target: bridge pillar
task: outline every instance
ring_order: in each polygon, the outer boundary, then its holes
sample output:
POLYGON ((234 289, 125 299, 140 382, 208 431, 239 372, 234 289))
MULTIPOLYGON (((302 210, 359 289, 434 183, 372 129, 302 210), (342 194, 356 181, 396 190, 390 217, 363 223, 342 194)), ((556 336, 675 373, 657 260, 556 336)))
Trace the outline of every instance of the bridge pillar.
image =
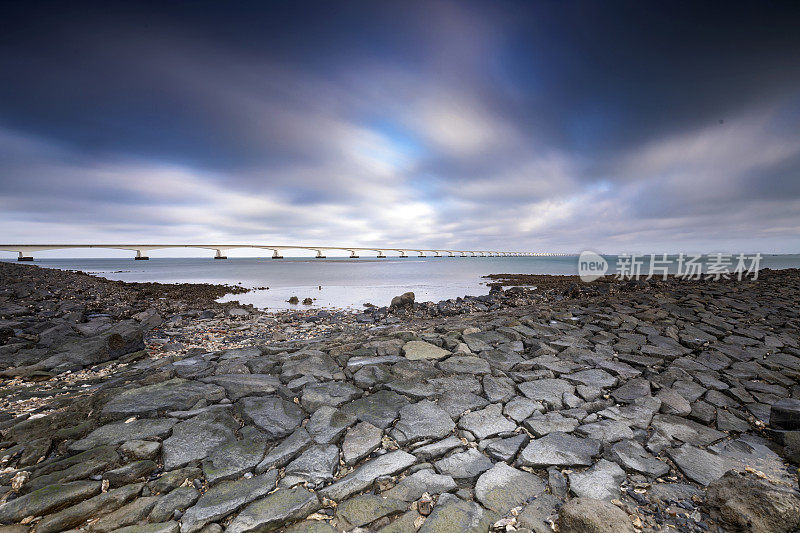
POLYGON ((420 251, 418 257, 425 257, 427 256, 423 253, 425 252, 420 251))
POLYGON ((31 256, 26 256, 21 250, 19 253, 18 251, 18 256, 17 261, 33 261, 33 257, 31 256))
POLYGON ((403 258, 408 257, 405 251, 401 251, 399 257, 403 258))
POLYGON ((220 249, 217 249, 216 252, 214 259, 227 259, 227 256, 223 255, 220 249))
POLYGON ((138 250, 137 248, 136 253, 135 260, 149 260, 149 257, 145 255, 142 254, 142 250, 138 250))
POLYGON ((432 257, 442 257, 439 251, 434 251, 435 255, 432 257))
POLYGON ((279 254, 278 250, 274 248, 273 252, 272 259, 283 259, 283 256, 279 254))
POLYGON ((321 250, 316 250, 317 254, 316 254, 315 258, 326 258, 326 256, 322 255, 322 254, 321 250))
POLYGON ((378 250, 378 253, 377 258, 385 258, 388 256, 384 255, 384 254, 382 250, 378 250))

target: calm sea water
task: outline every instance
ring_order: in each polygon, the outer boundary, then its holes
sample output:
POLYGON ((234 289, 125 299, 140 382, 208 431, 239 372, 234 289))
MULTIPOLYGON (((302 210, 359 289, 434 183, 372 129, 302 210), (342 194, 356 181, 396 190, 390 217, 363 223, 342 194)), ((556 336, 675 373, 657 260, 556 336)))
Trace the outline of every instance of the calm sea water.
MULTIPOLYGON (((289 258, 278 260, 267 258, 230 258, 226 260, 214 260, 210 258, 152 258, 148 261, 135 261, 131 258, 100 258, 50 259, 37 257, 34 264, 50 268, 81 270, 114 280, 164 283, 195 282, 238 284, 248 288, 269 287, 244 294, 226 296, 223 301, 234 300, 273 310, 308 308, 302 305, 292 305, 285 302, 292 296, 314 298, 313 308, 341 308, 360 309, 368 302, 379 306, 388 305, 392 297, 407 291, 414 291, 418 301, 435 301, 467 295, 479 295, 488 293, 487 280, 481 276, 496 273, 531 274, 577 274, 577 256, 560 257, 478 257, 404 258, 390 257, 385 259, 367 258, 354 259, 342 258, 315 259, 311 258, 289 258)), ((761 268, 800 268, 800 255, 764 255, 761 261, 761 268)), ((616 256, 605 256, 612 267, 616 264, 616 256)))

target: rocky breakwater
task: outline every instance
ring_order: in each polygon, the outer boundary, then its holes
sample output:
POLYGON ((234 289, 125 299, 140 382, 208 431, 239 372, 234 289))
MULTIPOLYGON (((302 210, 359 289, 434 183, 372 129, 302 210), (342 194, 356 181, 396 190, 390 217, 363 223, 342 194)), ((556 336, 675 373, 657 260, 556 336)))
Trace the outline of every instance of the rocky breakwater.
POLYGON ((401 323, 335 333, 311 339, 267 342, 258 346, 143 358, 94 383, 90 393, 43 415, 4 422, 0 455, 0 521, 5 531, 46 533, 66 530, 188 533, 286 531, 480 532, 494 530, 585 532, 654 531, 792 531, 800 522, 796 474, 800 388, 800 274, 796 271, 767 272, 756 282, 691 283, 674 281, 643 284, 639 289, 536 297, 536 305, 518 305, 448 317, 402 318, 420 310, 413 304, 388 315, 401 323))
POLYGON ((10 377, 43 378, 122 358, 135 357, 144 353, 144 334, 162 323, 162 315, 171 315, 191 300, 195 305, 216 306, 214 300, 229 292, 241 292, 242 288, 200 284, 167 285, 155 283, 122 283, 95 277, 79 272, 71 272, 0 262, 0 376, 10 377))

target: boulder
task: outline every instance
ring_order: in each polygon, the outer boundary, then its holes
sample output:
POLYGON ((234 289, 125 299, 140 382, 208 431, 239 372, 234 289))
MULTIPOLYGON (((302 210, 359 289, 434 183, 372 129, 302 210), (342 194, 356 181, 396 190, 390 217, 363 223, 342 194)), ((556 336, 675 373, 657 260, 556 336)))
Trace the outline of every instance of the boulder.
POLYGON ((564 533, 636 533, 627 514, 619 508, 609 502, 587 498, 575 498, 566 503, 559 512, 559 532, 564 533))
POLYGON ((773 483, 752 473, 731 470, 709 485, 706 492, 706 505, 711 516, 725 527, 725 531, 738 532, 758 531, 764 533, 781 533, 793 531, 800 525, 800 495, 795 489, 773 483))

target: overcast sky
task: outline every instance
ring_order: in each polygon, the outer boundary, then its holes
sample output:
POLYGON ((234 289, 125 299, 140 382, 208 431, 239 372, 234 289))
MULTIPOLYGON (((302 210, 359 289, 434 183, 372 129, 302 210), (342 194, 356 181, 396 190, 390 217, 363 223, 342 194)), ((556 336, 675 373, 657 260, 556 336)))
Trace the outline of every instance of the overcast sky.
POLYGON ((657 252, 800 252, 800 19, 796 3, 761 2, 445 2, 106 2, 3 2, 0 17, 0 242, 93 242, 235 243, 406 246, 548 251, 657 252))

